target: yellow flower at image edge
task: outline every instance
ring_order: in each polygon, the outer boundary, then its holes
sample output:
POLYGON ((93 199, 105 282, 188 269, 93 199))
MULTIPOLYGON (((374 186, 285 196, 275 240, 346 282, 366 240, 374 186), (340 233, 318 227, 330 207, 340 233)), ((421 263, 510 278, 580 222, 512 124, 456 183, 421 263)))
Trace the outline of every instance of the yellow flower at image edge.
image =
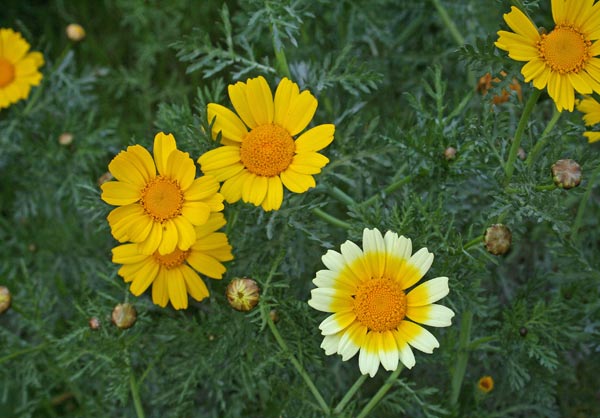
POLYGON ((154 140, 154 160, 148 151, 139 145, 130 146, 115 157, 109 165, 109 171, 117 181, 109 181, 102 184, 102 199, 109 204, 120 206, 107 215, 113 236, 120 242, 129 241, 140 244, 140 252, 149 255, 157 251, 161 254, 169 254, 178 249, 185 252, 197 241, 194 227, 206 223, 211 213, 223 210, 223 196, 218 193, 219 184, 213 176, 195 177, 196 171, 195 164, 188 154, 177 149, 174 137, 170 134, 158 133, 154 140))
POLYGON ((344 362, 359 352, 359 367, 362 374, 376 375, 380 363, 388 371, 397 369, 400 360, 407 368, 412 368, 416 361, 410 346, 428 354, 439 346, 437 339, 428 331, 416 323, 437 327, 450 326, 454 313, 449 308, 434 303, 448 294, 448 277, 440 277, 427 281, 409 291, 428 271, 433 261, 433 255, 424 248, 412 255, 412 241, 389 231, 383 236, 378 229, 365 229, 363 233, 363 248, 348 240, 341 247, 341 253, 330 250, 321 258, 327 269, 318 271, 313 282, 319 288, 312 290, 309 305, 318 310, 332 314, 321 323, 319 327, 324 338, 321 346, 327 355, 338 353, 344 362))
POLYGON ((38 70, 44 63, 44 59, 42 54, 38 52, 28 52, 30 46, 20 33, 16 32, 11 29, 2 29, 0 31, 0 109, 6 108, 22 99, 26 99, 29 95, 32 86, 36 86, 40 84, 43 75, 38 70))
POLYGON ((298 85, 285 78, 281 80, 274 97, 265 79, 260 77, 228 86, 229 97, 238 115, 220 104, 210 103, 207 108, 209 122, 213 122, 213 138, 221 132, 223 146, 203 154, 198 160, 204 174, 214 175, 219 181, 224 182, 221 191, 228 203, 233 203, 241 199, 269 211, 279 209, 283 200, 283 185, 293 193, 302 193, 315 186, 314 174, 320 173, 322 168, 329 162, 328 158, 318 153, 333 141, 335 127, 331 124, 323 124, 310 129, 295 139, 293 138, 304 130, 312 119, 317 107, 317 99, 308 91, 300 92, 298 85))
POLYGON ((113 263, 123 264, 118 273, 127 282, 131 282, 130 291, 136 296, 141 295, 152 284, 152 299, 155 304, 165 307, 169 300, 175 309, 184 309, 188 307, 188 294, 196 300, 200 301, 209 295, 208 289, 197 272, 214 279, 221 279, 226 270, 222 262, 232 260, 231 247, 225 234, 216 231, 227 223, 222 213, 212 213, 205 224, 195 227, 196 239, 193 245, 187 250, 183 251, 177 248, 173 252, 166 254, 160 254, 156 252, 150 255, 140 253, 138 244, 126 244, 118 246, 113 249, 113 263))
MULTIPOLYGON (((592 126, 596 124, 600 123, 600 104, 596 100, 591 97, 586 97, 580 101, 577 105, 577 109, 584 114, 583 119, 586 126, 592 126)), ((591 143, 596 142, 600 140, 600 132, 594 131, 586 131, 583 135, 588 138, 588 142, 591 143)))
POLYGON ((528 61, 521 70, 526 82, 533 81, 534 87, 541 90, 547 86, 549 95, 554 101, 558 110, 574 110, 575 90, 582 94, 590 94, 594 91, 600 93, 600 59, 595 57, 600 54, 600 44, 595 40, 600 39, 600 8, 593 4, 593 0, 551 0, 552 13, 555 24, 554 29, 547 33, 541 33, 523 12, 513 6, 510 13, 504 14, 504 20, 514 32, 498 31, 499 37, 495 45, 499 48, 508 52, 510 58, 519 61, 528 61))

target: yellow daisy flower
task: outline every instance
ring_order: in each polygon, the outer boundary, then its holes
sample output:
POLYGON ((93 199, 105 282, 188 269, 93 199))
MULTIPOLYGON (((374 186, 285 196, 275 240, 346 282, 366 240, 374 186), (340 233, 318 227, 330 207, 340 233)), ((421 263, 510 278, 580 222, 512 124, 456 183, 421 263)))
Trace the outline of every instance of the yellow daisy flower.
POLYGON ((222 213, 211 213, 206 223, 195 227, 196 241, 190 248, 184 251, 178 248, 167 254, 154 253, 150 255, 141 253, 138 244, 130 243, 118 246, 113 249, 113 263, 123 264, 118 273, 127 283, 131 283, 130 290, 135 296, 140 296, 152 283, 152 300, 156 304, 164 308, 169 301, 175 309, 185 309, 188 305, 188 294, 193 298, 198 301, 208 297, 209 291, 197 272, 214 279, 221 279, 226 270, 221 262, 232 260, 231 247, 225 234, 216 231, 227 223, 222 213))
POLYGON ((31 86, 36 86, 40 84, 43 75, 38 70, 44 63, 44 59, 42 54, 38 52, 28 52, 30 47, 29 43, 21 36, 21 34, 10 29, 0 28, 0 109, 6 108, 22 99, 26 99, 29 95, 31 86))
POLYGON ((327 355, 339 353, 344 361, 350 359, 360 350, 359 367, 362 374, 376 375, 380 362, 385 369, 391 371, 396 369, 400 360, 407 368, 412 368, 416 362, 410 346, 429 354, 439 346, 437 339, 428 331, 416 323, 437 327, 450 326, 454 313, 449 308, 434 303, 448 294, 448 277, 440 277, 427 281, 409 291, 428 271, 433 261, 433 255, 424 247, 411 256, 412 248, 411 240, 389 231, 383 236, 378 229, 365 229, 363 233, 363 250, 350 240, 341 245, 341 253, 330 250, 321 258, 327 269, 318 271, 313 282, 319 288, 312 290, 309 305, 318 310, 334 314, 324 320, 319 327, 324 338, 321 346, 327 355))
POLYGON ((594 41, 600 38, 600 3, 593 4, 595 0, 551 0, 552 14, 556 26, 548 33, 540 32, 527 16, 517 8, 513 6, 510 13, 504 15, 504 20, 514 32, 498 31, 499 39, 495 44, 498 48, 509 52, 509 57, 518 61, 528 61, 521 70, 526 82, 533 80, 534 87, 541 90, 547 86, 549 95, 554 101, 559 111, 565 110, 573 111, 575 90, 582 94, 590 94, 594 91, 600 93, 600 59, 595 57, 600 54, 600 43, 594 41))
POLYGON ((484 376, 479 379, 478 384, 478 388, 481 392, 486 393, 488 393, 493 390, 494 386, 494 381, 492 377, 490 376, 484 376))
POLYGON ((302 193, 315 186, 314 176, 330 161, 318 152, 332 142, 335 128, 334 124, 323 124, 310 129, 295 139, 293 138, 305 129, 313 117, 317 107, 317 100, 308 90, 300 93, 298 85, 285 78, 281 80, 274 97, 265 79, 260 77, 228 86, 229 97, 238 115, 220 104, 210 103, 207 108, 209 123, 216 117, 213 126, 213 137, 221 133, 223 146, 207 152, 197 160, 203 172, 214 176, 223 183, 221 192, 229 204, 241 199, 257 206, 261 205, 265 211, 278 210, 283 202, 283 185, 293 193, 302 193))
MULTIPOLYGON (((590 126, 600 123, 600 104, 596 100, 591 97, 586 97, 577 103, 577 108, 580 112, 584 113, 583 118, 585 125, 590 126)), ((588 138, 588 142, 592 143, 600 140, 600 132, 592 131, 586 131, 583 135, 588 138)))
POLYGON ((193 161, 188 154, 177 149, 174 137, 161 132, 156 135, 154 141, 154 160, 148 151, 140 145, 131 146, 117 155, 108 166, 110 172, 117 181, 109 181, 102 184, 102 199, 110 205, 120 206, 109 213, 108 219, 114 238, 121 242, 129 241, 140 244, 140 252, 149 255, 157 251, 161 254, 170 254, 177 248, 182 251, 188 250, 196 241, 194 227, 206 223, 211 212, 223 211, 223 196, 218 193, 219 184, 213 176, 206 176, 195 179, 196 169, 193 161))

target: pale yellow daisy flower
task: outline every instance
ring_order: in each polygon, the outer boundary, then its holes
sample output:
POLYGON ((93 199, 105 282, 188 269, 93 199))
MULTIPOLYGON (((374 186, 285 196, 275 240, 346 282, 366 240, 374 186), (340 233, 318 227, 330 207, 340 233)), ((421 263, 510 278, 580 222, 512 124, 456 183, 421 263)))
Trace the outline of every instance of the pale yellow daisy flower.
POLYGON ((596 57, 600 54, 600 17, 600 3, 594 4, 594 0, 551 0, 552 14, 556 26, 547 33, 540 31, 522 11, 513 6, 510 13, 504 15, 504 20, 514 32, 498 31, 499 37, 495 45, 502 50, 508 51, 509 57, 515 60, 527 62, 521 70, 526 82, 533 81, 534 87, 541 90, 547 87, 549 95, 554 101, 558 110, 573 110, 575 102, 575 91, 585 95, 600 91, 600 59, 596 57))
POLYGON ((237 114, 217 103, 210 103, 207 108, 209 122, 214 121, 212 134, 214 138, 221 132, 223 146, 203 154, 198 160, 203 172, 214 176, 223 183, 221 191, 228 203, 233 203, 241 199, 269 211, 279 209, 283 200, 283 185, 293 193, 303 193, 316 185, 313 175, 318 174, 330 160, 318 152, 332 142, 335 129, 334 124, 322 124, 308 130, 295 139, 310 123, 317 108, 317 99, 308 91, 300 92, 298 85, 285 78, 281 80, 274 97, 265 79, 258 77, 229 86, 229 96, 237 114))
POLYGON ((380 364, 388 371, 396 370, 400 361, 408 368, 415 366, 415 358, 410 346, 428 354, 439 346, 437 339, 418 323, 436 327, 450 326, 454 313, 449 308, 434 303, 448 294, 448 277, 440 277, 427 281, 413 288, 429 269, 433 261, 433 255, 424 247, 411 256, 412 246, 411 240, 389 231, 383 236, 378 229, 365 229, 363 233, 363 249, 349 240, 342 244, 340 253, 330 250, 321 258, 327 269, 318 271, 313 282, 319 288, 312 290, 309 305, 318 310, 332 314, 321 323, 319 327, 324 338, 321 346, 327 355, 338 353, 344 362, 359 352, 359 367, 362 374, 375 375, 380 364))
POLYGON ((196 170, 195 164, 188 154, 177 149, 174 137, 170 134, 158 133, 154 140, 154 160, 146 149, 139 145, 130 146, 115 157, 109 165, 109 171, 117 181, 109 181, 102 184, 102 199, 109 204, 118 206, 107 217, 113 236, 120 242, 140 243, 140 252, 149 255, 157 251, 161 254, 169 254, 176 250, 186 251, 197 241, 194 227, 206 223, 211 213, 223 210, 223 196, 218 193, 219 183, 212 175, 195 178, 196 170))

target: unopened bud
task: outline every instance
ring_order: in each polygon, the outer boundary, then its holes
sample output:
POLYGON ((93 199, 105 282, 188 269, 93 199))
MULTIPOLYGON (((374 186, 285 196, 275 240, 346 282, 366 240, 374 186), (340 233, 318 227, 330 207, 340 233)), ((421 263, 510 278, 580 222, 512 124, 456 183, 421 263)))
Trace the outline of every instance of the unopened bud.
POLYGON ((523 337, 525 337, 528 333, 528 329, 524 326, 519 329, 519 334, 523 337))
POLYGON ((484 376, 479 379, 478 386, 478 388, 481 392, 486 393, 488 393, 493 390, 494 386, 494 382, 492 377, 490 376, 484 376))
POLYGON ((70 145, 73 141, 73 134, 69 133, 70 132, 66 132, 64 133, 63 133, 59 136, 58 141, 60 145, 66 146, 70 145))
POLYGON ((78 42, 85 38, 86 33, 84 29, 81 25, 74 23, 70 24, 66 27, 66 33, 68 38, 72 41, 78 42))
POLYGON ((579 185, 581 181, 581 168, 578 163, 571 159, 561 159, 551 166, 554 182, 559 188, 570 189, 579 185))
POLYGON ((445 149, 444 154, 444 158, 449 161, 450 160, 452 160, 456 158, 457 150, 453 147, 449 147, 445 149))
POLYGON ((236 278, 231 281, 227 287, 226 293, 230 306, 239 311, 247 312, 253 309, 259 301, 259 288, 256 282, 250 278, 236 278))
POLYGON ((521 147, 519 147, 517 153, 518 158, 522 160, 525 160, 526 158, 526 154, 525 150, 521 147))
POLYGON ((502 224, 495 224, 489 227, 488 227, 484 235, 484 243, 487 251, 495 255, 501 255, 507 253, 510 248, 512 240, 512 234, 509 228, 502 224))
POLYGON ((0 314, 4 313, 6 311, 10 308, 12 297, 11 299, 11 294, 8 288, 4 286, 0 286, 0 314))
POLYGON ((271 309, 269 313, 269 316, 272 322, 275 323, 279 321, 279 314, 277 310, 275 309, 271 309))
POLYGON ((114 178, 110 172, 107 172, 105 173, 97 179, 97 184, 99 187, 103 184, 114 179, 114 178))
POLYGON ((100 322, 98 318, 97 317, 93 317, 89 319, 88 323, 91 330, 98 330, 100 327, 100 322))
POLYGON ((28 246, 28 250, 31 252, 35 252, 37 249, 36 245, 34 243, 30 243, 28 246))
POLYGON ((137 313, 135 308, 132 304, 128 303, 124 303, 116 305, 112 312, 112 321, 114 325, 121 329, 127 329, 134 325, 136 321, 137 317, 137 313))

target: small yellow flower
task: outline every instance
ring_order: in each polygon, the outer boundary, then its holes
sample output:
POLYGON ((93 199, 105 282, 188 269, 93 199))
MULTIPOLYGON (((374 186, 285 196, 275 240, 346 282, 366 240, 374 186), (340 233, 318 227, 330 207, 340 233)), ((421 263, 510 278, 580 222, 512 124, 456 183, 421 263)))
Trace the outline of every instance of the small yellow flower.
POLYGON ((65 32, 66 30, 67 37, 71 40, 76 42, 80 41, 84 39, 86 35, 85 29, 81 26, 81 25, 74 23, 67 25, 65 32))
POLYGON ((188 294, 194 299, 199 301, 209 296, 209 291, 197 272, 214 279, 221 279, 226 270, 222 262, 232 260, 231 247, 225 234, 216 231, 227 223, 222 213, 212 213, 206 223, 195 227, 195 241, 191 247, 184 251, 178 248, 169 253, 163 254, 156 252, 150 255, 141 253, 139 245, 130 243, 118 246, 112 250, 114 263, 123 264, 118 273, 125 281, 131 283, 130 290, 135 296, 139 296, 152 284, 152 299, 155 304, 165 308, 169 300, 175 309, 184 309, 188 307, 188 294))
POLYGON ((28 52, 30 47, 29 43, 19 33, 12 30, 12 29, 1 29, 0 30, 0 109, 6 108, 22 99, 26 99, 29 95, 31 87, 39 85, 42 79, 42 75, 38 70, 44 63, 44 59, 42 54, 38 52, 28 52))
POLYGON ((147 150, 139 145, 130 146, 115 157, 109 165, 109 171, 118 181, 107 181, 101 185, 103 200, 109 204, 119 206, 107 216, 113 236, 120 242, 140 243, 140 252, 149 256, 158 250, 159 254, 171 254, 177 249, 187 251, 197 240, 194 228, 207 222, 211 213, 223 210, 223 196, 218 193, 219 184, 213 176, 206 176, 195 179, 196 167, 189 155, 177 149, 174 137, 170 134, 158 133, 154 141, 154 160, 147 150))
POLYGON ((207 108, 209 122, 213 122, 213 137, 221 133, 223 146, 203 154, 198 160, 203 172, 214 176, 223 183, 221 192, 229 204, 241 200, 262 207, 265 211, 278 210, 283 202, 283 185, 293 193, 303 193, 316 185, 313 175, 320 173, 322 168, 330 161, 319 152, 333 141, 335 128, 333 124, 319 125, 305 132, 295 139, 309 124, 317 108, 317 99, 308 91, 300 92, 298 85, 285 78, 281 80, 274 97, 265 79, 258 77, 229 86, 229 96, 238 115, 220 104, 210 103, 207 108))
POLYGON ((319 287, 311 292, 310 306, 322 312, 333 313, 318 326, 325 337, 321 346, 327 355, 338 353, 344 362, 359 353, 359 367, 362 374, 375 375, 380 364, 388 371, 397 369, 400 360, 409 369, 415 365, 415 358, 410 346, 426 353, 432 353, 439 345, 437 339, 427 330, 416 323, 437 327, 450 326, 454 313, 449 308, 434 303, 449 294, 448 277, 438 277, 414 287, 429 269, 433 261, 433 255, 424 247, 411 256, 412 246, 411 240, 389 231, 384 236, 376 229, 363 231, 363 249, 349 240, 342 244, 340 253, 330 250, 321 258, 327 269, 318 271, 313 283, 319 287))
MULTIPOLYGON (((596 124, 600 123, 600 104, 593 97, 588 96, 581 100, 577 104, 577 110, 583 113, 583 120, 586 126, 592 126, 596 124)), ((591 143, 596 142, 600 140, 600 132, 594 131, 586 131, 583 135, 588 138, 588 142, 591 143)))
POLYGON ((527 62, 521 70, 526 82, 532 81, 535 88, 541 90, 547 87, 549 95, 554 101, 558 110, 573 110, 575 102, 575 91, 584 94, 590 94, 594 91, 600 93, 600 59, 596 57, 600 54, 600 25, 600 7, 591 0, 551 0, 552 14, 556 26, 547 33, 541 32, 522 11, 513 6, 510 13, 504 14, 504 20, 514 32, 498 31, 499 37, 495 45, 502 50, 508 51, 509 57, 515 60, 527 62))
POLYGON ((478 389, 482 392, 487 394, 488 393, 493 390, 494 386, 494 381, 492 377, 490 376, 484 376, 479 379, 478 385, 478 389))

